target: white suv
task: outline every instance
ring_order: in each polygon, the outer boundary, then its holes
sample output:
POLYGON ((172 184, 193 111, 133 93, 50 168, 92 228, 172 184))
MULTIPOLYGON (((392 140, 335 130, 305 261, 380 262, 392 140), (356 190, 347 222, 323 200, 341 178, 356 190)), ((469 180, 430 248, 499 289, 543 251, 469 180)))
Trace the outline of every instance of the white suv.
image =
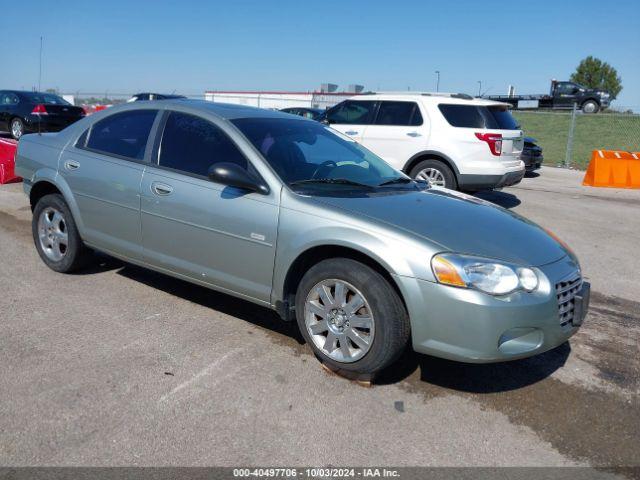
POLYGON ((519 159, 524 144, 522 131, 510 112, 508 104, 475 98, 461 94, 407 93, 380 93, 360 95, 344 101, 328 110, 320 120, 357 141, 384 159, 390 164, 413 177, 430 181, 434 185, 443 186, 447 188, 471 191, 504 187, 518 183, 524 175, 525 169, 524 163, 519 159))

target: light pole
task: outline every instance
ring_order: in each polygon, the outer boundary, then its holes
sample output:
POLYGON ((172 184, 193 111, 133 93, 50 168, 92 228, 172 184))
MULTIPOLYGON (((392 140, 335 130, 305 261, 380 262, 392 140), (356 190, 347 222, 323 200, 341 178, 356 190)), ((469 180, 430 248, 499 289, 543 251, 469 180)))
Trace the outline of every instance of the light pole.
POLYGON ((40 44, 39 61, 39 65, 38 86, 38 91, 41 91, 41 86, 42 66, 42 58, 43 42, 43 38, 44 37, 40 36, 40 44))
POLYGON ((439 92, 440 75, 440 71, 438 70, 434 72, 437 74, 436 92, 439 92))
POLYGON ((481 95, 482 87, 482 82, 480 79, 478 82, 479 86, 478 91, 478 97, 482 96, 481 95))

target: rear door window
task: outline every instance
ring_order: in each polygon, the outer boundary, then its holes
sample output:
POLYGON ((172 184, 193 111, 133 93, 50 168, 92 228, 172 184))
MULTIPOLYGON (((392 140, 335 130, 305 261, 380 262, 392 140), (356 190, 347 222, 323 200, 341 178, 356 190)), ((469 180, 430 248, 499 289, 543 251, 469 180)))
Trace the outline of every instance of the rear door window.
POLYGON ((464 128, 497 129, 513 130, 519 128, 517 122, 506 107, 498 106, 490 106, 490 107, 474 105, 450 104, 441 104, 437 106, 449 124, 455 127, 464 128))
POLYGON ((347 100, 338 105, 327 112, 327 119, 330 124, 349 124, 366 125, 371 123, 372 121, 375 110, 376 102, 372 101, 357 101, 347 100))
POLYGON ((225 162, 234 163, 245 169, 249 168, 246 158, 231 139, 218 127, 212 123, 200 117, 179 112, 171 112, 165 124, 159 155, 159 166, 198 176, 207 177, 209 168, 216 163, 225 162))
MULTIPOLYGON (((134 110, 111 115, 99 121, 92 126, 87 136, 85 148, 102 153, 114 155, 134 160, 143 160, 149 135, 158 110, 134 110)), ((76 146, 82 147, 80 140, 76 146)))
POLYGON ((417 126, 422 125, 423 121, 418 105, 414 102, 392 101, 382 101, 378 110, 375 123, 377 125, 400 126, 417 126))

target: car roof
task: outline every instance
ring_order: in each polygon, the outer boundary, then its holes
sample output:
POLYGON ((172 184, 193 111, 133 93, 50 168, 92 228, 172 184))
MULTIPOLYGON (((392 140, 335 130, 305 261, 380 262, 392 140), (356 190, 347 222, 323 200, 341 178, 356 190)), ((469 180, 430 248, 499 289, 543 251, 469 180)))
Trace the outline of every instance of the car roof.
POLYGON ((269 110, 251 106, 213 102, 204 100, 183 98, 176 99, 158 100, 139 102, 123 103, 103 111, 121 111, 133 109, 146 108, 171 109, 172 106, 181 109, 186 108, 193 111, 199 111, 205 113, 210 113, 224 119, 231 120, 241 118, 280 118, 289 120, 298 119, 301 121, 312 121, 301 117, 295 116, 276 110, 269 110), (144 106, 138 105, 144 102, 144 106))
POLYGON ((511 107, 508 103, 473 97, 467 94, 453 93, 429 92, 376 92, 368 94, 362 94, 349 98, 349 100, 362 100, 411 101, 419 100, 423 103, 436 105, 445 103, 448 104, 474 105, 481 106, 502 106, 511 107))

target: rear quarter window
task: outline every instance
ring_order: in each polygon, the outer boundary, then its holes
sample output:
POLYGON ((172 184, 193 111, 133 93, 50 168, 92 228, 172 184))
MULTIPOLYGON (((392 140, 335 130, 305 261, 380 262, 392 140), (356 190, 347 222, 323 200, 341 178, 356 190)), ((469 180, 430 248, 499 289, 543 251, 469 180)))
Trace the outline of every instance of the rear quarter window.
POLYGON ((449 104, 440 104, 438 107, 440 111, 449 124, 454 127, 463 128, 497 129, 512 130, 519 128, 518 124, 506 107, 498 106, 490 106, 490 107, 475 105, 449 104))

